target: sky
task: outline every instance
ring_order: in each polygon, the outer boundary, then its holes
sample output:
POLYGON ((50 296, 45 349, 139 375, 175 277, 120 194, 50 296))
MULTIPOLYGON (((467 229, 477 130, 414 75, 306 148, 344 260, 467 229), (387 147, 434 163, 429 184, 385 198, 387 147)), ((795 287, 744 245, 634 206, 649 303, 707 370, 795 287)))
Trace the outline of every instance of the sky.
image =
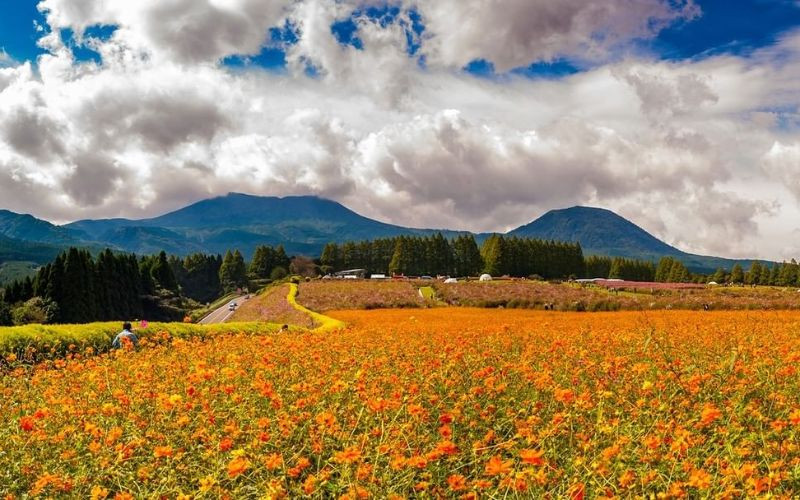
POLYGON ((671 244, 691 252, 731 257, 781 260, 800 257, 800 0, 141 0, 0 0, 0 207, 60 223, 85 218, 150 217, 229 191, 274 196, 313 194, 338 201, 363 215, 400 225, 501 232, 525 224, 551 209, 582 205, 610 208, 671 244))

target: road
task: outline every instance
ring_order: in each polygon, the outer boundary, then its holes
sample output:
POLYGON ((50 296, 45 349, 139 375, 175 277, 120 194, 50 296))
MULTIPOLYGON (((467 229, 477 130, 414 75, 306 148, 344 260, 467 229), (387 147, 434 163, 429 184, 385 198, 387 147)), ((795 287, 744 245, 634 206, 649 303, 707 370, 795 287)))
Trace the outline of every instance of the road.
POLYGON ((235 302, 240 305, 243 301, 245 296, 241 296, 235 297, 216 310, 211 313, 201 320, 200 323, 206 325, 224 323, 233 315, 235 311, 230 311, 229 308, 230 304, 235 302))

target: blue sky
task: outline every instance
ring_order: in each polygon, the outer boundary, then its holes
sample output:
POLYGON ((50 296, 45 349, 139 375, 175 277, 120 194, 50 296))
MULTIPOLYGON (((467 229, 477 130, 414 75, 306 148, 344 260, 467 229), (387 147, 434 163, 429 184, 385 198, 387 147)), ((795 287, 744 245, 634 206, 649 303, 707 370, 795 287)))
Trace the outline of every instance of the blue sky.
MULTIPOLYGON (((703 15, 691 21, 678 23, 660 32, 655 39, 641 42, 636 48, 657 58, 668 60, 699 58, 728 53, 740 55, 761 47, 772 45, 782 33, 800 26, 800 2, 793 0, 697 0, 703 15)), ((37 0, 0 0, 0 47, 16 61, 34 61, 44 51, 35 44, 41 34, 35 26, 44 26, 44 18, 36 8, 37 0)), ((224 64, 233 67, 253 66, 281 71, 286 65, 284 47, 297 41, 288 25, 281 29, 273 29, 265 35, 266 45, 259 55, 230 56, 222 60, 224 64)), ((352 18, 336 22, 331 28, 340 43, 362 48, 362 42, 357 36, 354 18, 360 16, 393 22, 398 14, 398 8, 373 8, 355 12, 352 18)), ((535 61, 529 66, 512 70, 514 74, 535 78, 556 78, 576 73, 586 68, 586 64, 566 58, 559 58, 553 61, 535 61)), ((479 77, 496 77, 493 65, 487 61, 478 59, 467 65, 465 71, 479 77)), ((416 55, 419 45, 413 42, 413 34, 420 35, 424 33, 423 20, 412 11, 412 26, 408 26, 410 58, 416 55)), ((72 32, 64 30, 61 37, 71 46, 78 60, 99 60, 99 55, 85 47, 76 47, 71 38, 72 32)), ((98 27, 88 34, 95 36, 109 36, 114 28, 98 27)))

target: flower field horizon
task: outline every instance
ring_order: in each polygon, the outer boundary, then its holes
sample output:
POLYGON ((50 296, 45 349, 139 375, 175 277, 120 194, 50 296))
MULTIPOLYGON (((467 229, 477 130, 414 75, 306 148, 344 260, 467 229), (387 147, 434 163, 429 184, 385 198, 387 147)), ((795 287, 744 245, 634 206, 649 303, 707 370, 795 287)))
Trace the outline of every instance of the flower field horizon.
POLYGON ((5 497, 180 498, 310 497, 314 498, 511 497, 759 497, 792 498, 800 488, 800 379, 800 312, 779 311, 703 312, 671 311, 580 313, 457 308, 334 312, 327 313, 350 326, 329 333, 297 332, 182 339, 84 359, 64 359, 45 367, 20 365, 2 374, 0 406, 0 492, 5 497))

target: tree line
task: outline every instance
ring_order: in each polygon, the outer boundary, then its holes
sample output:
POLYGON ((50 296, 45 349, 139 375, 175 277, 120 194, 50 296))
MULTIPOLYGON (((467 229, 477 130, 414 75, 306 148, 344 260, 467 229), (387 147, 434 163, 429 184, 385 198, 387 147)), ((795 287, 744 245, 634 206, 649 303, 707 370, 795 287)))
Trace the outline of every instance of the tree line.
POLYGON ((40 268, 34 276, 12 282, 2 290, 0 297, 0 325, 36 323, 62 323, 69 324, 142 318, 157 321, 174 321, 182 319, 188 310, 196 308, 214 300, 224 293, 248 286, 253 281, 286 276, 291 261, 282 247, 275 248, 263 246, 258 248, 248 268, 239 250, 225 252, 225 256, 197 253, 182 258, 161 253, 157 255, 138 257, 132 254, 115 253, 107 249, 95 256, 86 250, 71 248, 57 256, 54 261, 40 268))
POLYGON ((403 236, 358 242, 330 243, 325 246, 320 259, 321 271, 326 274, 349 269, 364 269, 369 273, 415 276, 474 276, 484 273, 494 275, 527 276, 538 275, 546 279, 584 275, 584 259, 580 244, 494 235, 489 236, 480 247, 473 236, 469 234, 460 235, 452 239, 447 239, 440 233, 428 236, 403 236))

